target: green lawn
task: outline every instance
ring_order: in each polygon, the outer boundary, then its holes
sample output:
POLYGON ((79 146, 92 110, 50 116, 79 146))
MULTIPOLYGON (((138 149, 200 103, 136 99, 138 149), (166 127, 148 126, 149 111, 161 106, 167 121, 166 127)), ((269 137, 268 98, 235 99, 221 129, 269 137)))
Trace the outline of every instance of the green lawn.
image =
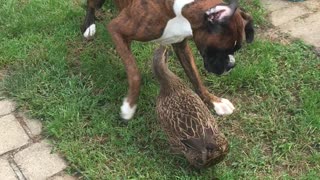
MULTIPOLYGON (((112 14, 109 9, 113 7, 109 2, 104 7, 104 20, 97 24, 98 32, 94 41, 84 41, 79 28, 84 17, 83 0, 68 1, 46 0, 0 0, 0 65, 1 69, 8 69, 8 74, 1 86, 1 90, 18 102, 19 107, 33 117, 42 120, 44 124, 45 136, 50 137, 56 148, 70 162, 69 172, 78 174, 86 179, 211 179, 215 177, 223 179, 317 179, 320 175, 320 58, 315 55, 309 47, 300 42, 293 42, 287 45, 265 39, 256 39, 254 43, 246 46, 237 54, 237 66, 229 76, 218 77, 208 74, 204 71, 201 58, 197 56, 197 63, 206 85, 218 95, 227 98, 233 102, 237 109, 233 115, 225 117, 217 117, 221 129, 230 141, 231 150, 226 160, 214 168, 207 169, 200 172, 194 171, 183 157, 170 154, 166 139, 155 118, 155 100, 159 87, 152 74, 150 66, 152 55, 155 45, 151 44, 134 43, 133 49, 143 76, 142 89, 137 112, 133 120, 126 125, 119 120, 119 110, 127 90, 126 74, 120 59, 115 55, 114 48, 105 27, 112 14)), ((258 28, 265 25, 263 14, 258 0, 241 1, 254 15, 258 28)), ((187 80, 183 71, 176 59, 172 57, 170 63, 171 69, 187 80)))

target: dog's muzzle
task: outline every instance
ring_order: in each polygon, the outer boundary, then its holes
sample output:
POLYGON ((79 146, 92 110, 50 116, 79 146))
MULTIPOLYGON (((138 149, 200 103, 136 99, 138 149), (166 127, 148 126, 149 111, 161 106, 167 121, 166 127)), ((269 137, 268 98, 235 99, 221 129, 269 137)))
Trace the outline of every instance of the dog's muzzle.
POLYGON ((231 55, 224 56, 223 58, 219 59, 214 59, 216 60, 212 62, 213 58, 212 59, 207 59, 206 57, 208 56, 204 56, 204 66, 207 71, 216 75, 222 75, 226 74, 232 70, 235 66, 235 60, 234 56, 230 54, 231 55), (210 61, 211 60, 211 63, 210 61))

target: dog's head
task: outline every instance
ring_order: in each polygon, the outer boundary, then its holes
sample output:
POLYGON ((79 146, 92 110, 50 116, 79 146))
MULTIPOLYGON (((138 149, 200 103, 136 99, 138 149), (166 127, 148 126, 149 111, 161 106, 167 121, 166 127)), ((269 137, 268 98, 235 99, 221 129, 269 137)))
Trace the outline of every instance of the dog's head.
POLYGON ((231 0, 229 4, 219 4, 215 6, 208 9, 203 15, 203 22, 201 26, 193 30, 193 35, 194 41, 204 61, 204 66, 206 70, 215 74, 220 75, 231 70, 235 66, 235 62, 234 53, 241 48, 242 41, 245 39, 249 43, 253 41, 254 37, 253 21, 251 16, 250 16, 243 11, 238 8, 238 4, 237 0, 231 0))

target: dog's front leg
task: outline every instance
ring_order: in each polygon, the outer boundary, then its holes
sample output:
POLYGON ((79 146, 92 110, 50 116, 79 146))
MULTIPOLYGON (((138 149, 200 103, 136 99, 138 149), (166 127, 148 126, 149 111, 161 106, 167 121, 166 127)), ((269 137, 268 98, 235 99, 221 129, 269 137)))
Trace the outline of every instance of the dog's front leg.
POLYGON ((202 82, 193 58, 192 52, 187 42, 187 40, 184 40, 184 41, 180 43, 174 44, 173 45, 174 50, 178 58, 188 77, 191 81, 194 87, 196 92, 200 97, 207 105, 210 109, 213 105, 215 110, 218 115, 228 115, 232 113, 234 109, 235 109, 233 105, 229 100, 222 98, 217 97, 209 92, 202 82))
POLYGON ((130 41, 126 40, 123 36, 119 31, 120 31, 117 25, 117 23, 110 22, 109 26, 108 24, 108 29, 114 43, 116 47, 116 50, 118 54, 122 60, 126 70, 129 86, 127 97, 124 99, 123 104, 121 107, 121 117, 125 120, 130 120, 133 116, 135 112, 137 105, 137 100, 139 95, 141 78, 135 59, 130 50, 130 41))

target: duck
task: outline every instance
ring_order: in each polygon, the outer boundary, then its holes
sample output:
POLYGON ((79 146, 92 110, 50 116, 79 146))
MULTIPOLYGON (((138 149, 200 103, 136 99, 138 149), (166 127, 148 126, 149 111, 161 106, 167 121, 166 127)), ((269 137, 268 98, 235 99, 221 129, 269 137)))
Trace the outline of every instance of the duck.
POLYGON ((155 77, 160 85, 160 90, 156 102, 156 112, 158 121, 161 127, 167 136, 172 152, 184 155, 190 164, 197 169, 206 168, 217 164, 225 158, 229 151, 229 145, 227 140, 223 133, 220 132, 214 117, 208 108, 196 93, 192 90, 176 75, 168 69, 168 48, 164 46, 161 46, 155 50, 152 63, 152 69, 155 77))

